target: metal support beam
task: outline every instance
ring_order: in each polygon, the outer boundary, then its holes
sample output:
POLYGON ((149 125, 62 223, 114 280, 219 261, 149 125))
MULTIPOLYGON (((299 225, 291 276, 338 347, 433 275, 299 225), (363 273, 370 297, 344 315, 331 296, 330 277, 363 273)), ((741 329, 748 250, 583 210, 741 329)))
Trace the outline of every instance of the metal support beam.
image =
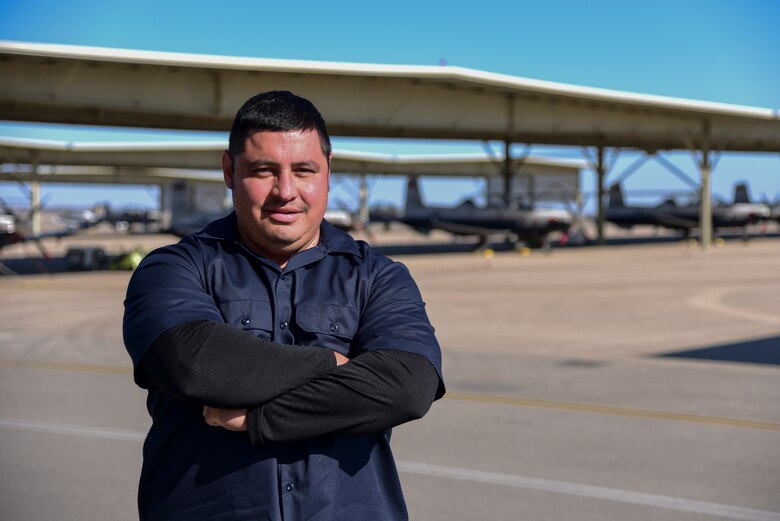
POLYGON ((598 244, 605 244, 604 226, 605 218, 604 197, 605 199, 604 182, 607 170, 604 159, 604 152, 605 148, 602 146, 598 146, 597 149, 596 167, 595 169, 597 177, 597 226, 598 244))
POLYGON ((165 230, 169 229, 171 225, 172 203, 172 185, 169 183, 159 185, 159 207, 161 219, 160 223, 161 229, 165 230))
POLYGON ((699 184, 698 184, 687 175, 679 168, 659 153, 655 155, 656 162, 663 166, 671 173, 686 184, 698 192, 700 188, 699 184))
POLYGON ((359 200, 358 217, 360 228, 361 230, 365 230, 369 222, 369 216, 368 197, 369 195, 367 175, 361 174, 359 177, 359 200))
POLYGON ((702 153, 700 164, 701 186, 700 219, 701 248, 706 251, 711 247, 712 233, 711 187, 710 189, 711 168, 710 157, 709 151, 705 149, 702 153))
POLYGON ((504 179, 504 206, 509 207, 512 201, 512 186, 515 173, 521 169, 528 158, 532 147, 530 144, 525 144, 523 151, 519 157, 512 157, 510 152, 512 143, 509 140, 504 142, 505 148, 503 162, 499 163, 495 153, 493 151, 488 142, 484 142, 485 149, 500 170, 500 172, 504 179))
POLYGON ((504 168, 503 172, 504 180, 504 202, 507 209, 510 205, 511 201, 511 193, 513 173, 511 151, 511 142, 507 139, 504 143, 505 148, 504 161, 504 168))
POLYGON ((702 130, 702 138, 698 147, 693 146, 693 142, 689 137, 687 140, 690 148, 699 169, 701 181, 700 186, 700 209, 699 222, 701 238, 700 243, 701 248, 705 251, 711 248, 712 236, 712 218, 711 195, 711 184, 710 184, 712 169, 711 144, 711 127, 709 122, 705 120, 702 130))
POLYGON ((646 163, 649 158, 654 154, 643 152, 640 156, 636 158, 632 164, 627 167, 615 180, 611 182, 611 185, 624 183, 624 181, 646 163))
POLYGON ((596 220, 598 240, 598 244, 605 244, 604 226, 605 218, 605 210, 604 206, 605 196, 605 191, 604 186, 606 177, 610 169, 616 164, 621 149, 614 149, 612 157, 609 161, 605 158, 606 147, 603 145, 596 145, 597 157, 594 159, 588 147, 582 147, 582 152, 584 157, 596 174, 597 194, 597 216, 596 220))
POLYGON ((31 234, 34 236, 40 235, 42 227, 41 224, 41 191, 40 182, 38 176, 38 161, 36 157, 32 165, 33 169, 30 185, 30 202, 31 234))

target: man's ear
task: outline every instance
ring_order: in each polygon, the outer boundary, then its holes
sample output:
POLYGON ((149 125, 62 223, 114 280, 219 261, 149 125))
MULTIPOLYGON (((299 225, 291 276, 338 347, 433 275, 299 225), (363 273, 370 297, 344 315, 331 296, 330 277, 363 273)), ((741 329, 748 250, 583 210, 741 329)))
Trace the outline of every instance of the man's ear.
POLYGON ((232 156, 228 150, 224 150, 221 160, 224 181, 228 189, 233 189, 233 177, 234 173, 233 162, 232 156))

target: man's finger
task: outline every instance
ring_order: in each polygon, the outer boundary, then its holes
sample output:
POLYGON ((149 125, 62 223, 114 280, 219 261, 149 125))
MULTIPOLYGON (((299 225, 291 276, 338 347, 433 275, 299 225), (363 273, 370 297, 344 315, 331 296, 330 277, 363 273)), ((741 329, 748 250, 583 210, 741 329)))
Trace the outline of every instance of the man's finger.
POLYGON ((206 422, 208 425, 217 427, 221 425, 215 410, 207 406, 203 406, 202 413, 206 422))

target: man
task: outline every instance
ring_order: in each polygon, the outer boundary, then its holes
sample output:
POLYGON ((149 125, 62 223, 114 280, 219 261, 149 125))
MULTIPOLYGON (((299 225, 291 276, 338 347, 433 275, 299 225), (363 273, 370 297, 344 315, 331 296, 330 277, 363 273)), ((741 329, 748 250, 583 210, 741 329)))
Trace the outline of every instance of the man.
POLYGON ((391 427, 425 415, 433 400, 444 394, 440 351, 419 293, 407 270, 324 222, 330 171, 331 147, 324 121, 311 103, 288 92, 273 91, 253 97, 238 111, 222 161, 225 182, 232 191, 235 212, 176 244, 158 250, 147 256, 131 278, 125 303, 124 340, 134 364, 136 382, 148 390, 147 406, 154 421, 144 446, 144 462, 139 489, 140 519, 221 520, 395 520, 408 518, 389 444, 391 427))

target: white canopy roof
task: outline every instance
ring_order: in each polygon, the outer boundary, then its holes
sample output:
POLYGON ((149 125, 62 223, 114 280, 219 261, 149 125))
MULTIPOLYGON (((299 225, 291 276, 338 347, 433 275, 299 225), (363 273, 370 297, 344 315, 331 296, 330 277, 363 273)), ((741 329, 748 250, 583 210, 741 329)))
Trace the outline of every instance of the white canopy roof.
POLYGON ((746 151, 780 151, 780 117, 777 110, 637 94, 547 82, 456 67, 372 65, 228 57, 9 42, 0 42, 0 119, 181 129, 228 130, 236 110, 249 97, 264 90, 287 89, 312 100, 321 110, 333 135, 458 139, 495 139, 529 143, 630 147, 651 151, 669 149, 700 149, 746 151))
MULTIPOLYGON (((45 176, 41 180, 66 182, 66 171, 75 176, 79 170, 60 168, 64 166, 106 167, 110 169, 94 170, 79 182, 102 182, 94 172, 110 172, 110 178, 115 182, 120 182, 123 175, 136 177, 143 171, 165 178, 176 177, 176 170, 180 171, 182 178, 194 179, 203 176, 202 170, 220 170, 220 157, 228 143, 224 141, 131 142, 71 142, 0 137, 0 162, 8 165, 0 174, 0 178, 20 178, 15 172, 21 173, 23 177, 32 171, 28 168, 21 170, 11 165, 48 165, 39 172, 45 176)), ((410 155, 403 156, 351 151, 333 150, 332 172, 346 174, 448 176, 499 176, 503 167, 503 157, 493 158, 483 154, 434 155, 430 156, 410 155)), ((559 175, 577 178, 581 169, 586 168, 585 161, 537 157, 528 157, 522 160, 515 160, 517 175, 559 175)))

